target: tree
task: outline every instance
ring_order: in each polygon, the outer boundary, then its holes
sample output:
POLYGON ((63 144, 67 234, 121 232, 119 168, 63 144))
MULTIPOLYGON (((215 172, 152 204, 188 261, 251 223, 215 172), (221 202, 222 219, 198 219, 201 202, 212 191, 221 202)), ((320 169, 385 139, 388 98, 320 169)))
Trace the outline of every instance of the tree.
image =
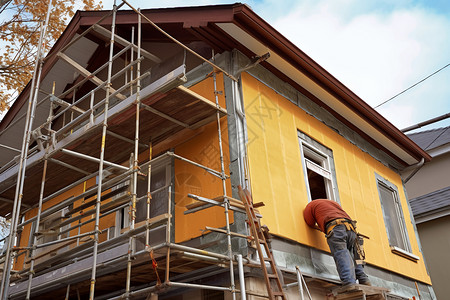
MULTIPOLYGON (((49 0, 0 0, 0 47, 3 53, 0 53, 0 112, 7 110, 16 97, 23 89, 32 77, 39 38, 41 25, 44 22, 48 7, 49 0)), ((53 7, 51 12, 43 52, 47 53, 66 27, 68 20, 73 17, 76 8, 87 10, 94 10, 101 9, 102 3, 97 4, 92 0, 53 0, 53 7)))

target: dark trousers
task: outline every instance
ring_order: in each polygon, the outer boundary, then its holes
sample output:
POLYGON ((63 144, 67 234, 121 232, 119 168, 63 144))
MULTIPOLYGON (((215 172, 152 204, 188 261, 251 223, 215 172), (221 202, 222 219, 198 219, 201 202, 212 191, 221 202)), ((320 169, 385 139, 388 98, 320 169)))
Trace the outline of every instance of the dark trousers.
POLYGON ((346 229, 345 225, 337 225, 330 233, 327 237, 327 242, 336 264, 337 269, 340 279, 345 284, 355 284, 357 279, 361 283, 369 281, 368 276, 365 274, 363 265, 357 264, 354 259, 354 250, 355 241, 357 237, 355 232, 346 229))

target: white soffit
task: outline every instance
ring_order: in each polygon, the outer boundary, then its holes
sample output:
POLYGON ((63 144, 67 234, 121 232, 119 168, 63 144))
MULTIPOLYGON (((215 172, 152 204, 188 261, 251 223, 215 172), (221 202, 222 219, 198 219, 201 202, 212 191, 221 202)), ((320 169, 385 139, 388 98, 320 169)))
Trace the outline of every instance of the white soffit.
POLYGON ((270 51, 270 57, 266 61, 275 67, 319 99, 335 111, 382 145, 410 165, 419 162, 417 160, 389 139, 383 134, 333 96, 318 85, 312 80, 300 71, 294 67, 278 55, 271 49, 261 43, 236 25, 231 23, 216 23, 219 27, 247 48, 258 55, 262 55, 270 51))
MULTIPOLYGON (((50 100, 43 101, 52 90, 53 86, 53 82, 55 82, 55 95, 61 94, 66 86, 73 81, 78 73, 70 66, 65 62, 61 60, 57 60, 46 75, 41 81, 40 88, 42 92, 38 93, 38 104, 35 113, 35 118, 33 124, 33 130, 45 122, 46 122, 49 113, 50 105, 50 100)), ((26 103, 22 106, 10 125, 0 133, 0 143, 20 150, 22 145, 22 138, 24 133, 25 119, 28 107, 28 97, 26 103)), ((67 49, 65 53, 84 67, 86 67, 90 58, 94 53, 98 45, 94 42, 84 37, 82 37, 67 49)), ((21 153, 0 146, 0 167, 21 153)), ((78 34, 73 37, 76 38, 78 34)))

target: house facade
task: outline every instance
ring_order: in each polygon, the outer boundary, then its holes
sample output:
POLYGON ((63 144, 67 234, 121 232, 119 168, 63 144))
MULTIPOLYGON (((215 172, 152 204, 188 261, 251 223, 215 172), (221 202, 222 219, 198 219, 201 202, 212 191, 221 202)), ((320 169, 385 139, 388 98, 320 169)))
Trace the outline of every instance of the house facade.
POLYGON ((450 131, 449 127, 431 129, 408 134, 411 139, 425 150, 432 156, 432 160, 419 168, 404 171, 405 185, 416 224, 422 245, 423 251, 433 284, 433 288, 438 299, 444 299, 449 291, 445 278, 446 271, 449 266, 447 258, 448 248, 447 242, 449 237, 448 230, 450 207, 450 185, 447 178, 448 168, 450 165, 450 131))
POLYGON ((259 299, 266 291, 254 249, 248 237, 245 214, 237 192, 238 185, 247 188, 255 201, 266 204, 258 209, 261 223, 270 229, 272 253, 283 278, 288 299, 297 299, 296 268, 301 270, 313 297, 326 299, 341 284, 323 234, 309 229, 302 217, 303 207, 316 198, 328 198, 338 202, 358 223, 358 231, 368 237, 365 243, 367 273, 375 286, 387 288, 384 299, 435 298, 425 265, 399 170, 430 160, 429 155, 244 4, 144 10, 120 10, 77 13, 44 61, 32 118, 27 118, 27 102, 38 81, 29 84, 0 124, 1 161, 0 178, 1 215, 12 218, 13 230, 4 253, 5 261, 13 263, 3 274, 2 295, 10 299, 55 297, 109 299, 129 298, 138 299, 234 299, 246 292, 248 299, 259 299), (23 131, 27 123, 32 130, 23 131))

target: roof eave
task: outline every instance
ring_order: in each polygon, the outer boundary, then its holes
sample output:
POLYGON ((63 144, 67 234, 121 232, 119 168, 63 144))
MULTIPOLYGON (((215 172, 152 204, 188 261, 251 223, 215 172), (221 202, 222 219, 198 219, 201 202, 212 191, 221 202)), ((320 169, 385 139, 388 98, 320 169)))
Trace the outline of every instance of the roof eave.
MULTIPOLYGON (((315 82, 335 96, 341 102, 370 123, 374 127, 418 161, 419 162, 423 157, 427 162, 431 160, 431 156, 423 150, 397 128, 376 111, 327 71, 302 51, 256 14, 247 5, 242 5, 234 8, 235 16, 234 23, 238 26, 258 39, 269 45, 269 47, 290 62, 294 64, 303 72, 312 78, 315 82)), ((404 165, 408 165, 405 161, 401 161, 404 165)))
MULTIPOLYGON (((236 3, 236 4, 199 7, 175 8, 164 9, 144 10, 146 14, 152 15, 156 23, 167 21, 181 20, 174 17, 173 12, 186 16, 187 22, 202 24, 206 22, 216 23, 221 22, 233 23, 250 34, 256 39, 269 45, 271 49, 276 49, 277 54, 306 75, 318 85, 329 93, 371 125, 382 134, 396 144, 417 161, 424 158, 427 162, 432 158, 399 130, 323 68, 256 14, 245 4, 236 3)), ((51 54, 57 52, 72 39, 81 26, 90 26, 108 11, 102 11, 88 12, 78 11, 75 15, 48 55, 42 71, 44 76, 56 60, 56 56, 51 54)), ((31 85, 27 86, 0 123, 0 130, 6 128, 14 118, 26 100, 31 85)), ((404 165, 411 164, 393 155, 395 159, 404 165)), ((126 16, 129 11, 121 11, 117 13, 126 16)), ((368 140, 378 148, 377 142, 368 140)), ((391 152, 385 148, 386 152, 392 156, 391 152)), ((364 132, 359 132, 364 136, 364 132)))

